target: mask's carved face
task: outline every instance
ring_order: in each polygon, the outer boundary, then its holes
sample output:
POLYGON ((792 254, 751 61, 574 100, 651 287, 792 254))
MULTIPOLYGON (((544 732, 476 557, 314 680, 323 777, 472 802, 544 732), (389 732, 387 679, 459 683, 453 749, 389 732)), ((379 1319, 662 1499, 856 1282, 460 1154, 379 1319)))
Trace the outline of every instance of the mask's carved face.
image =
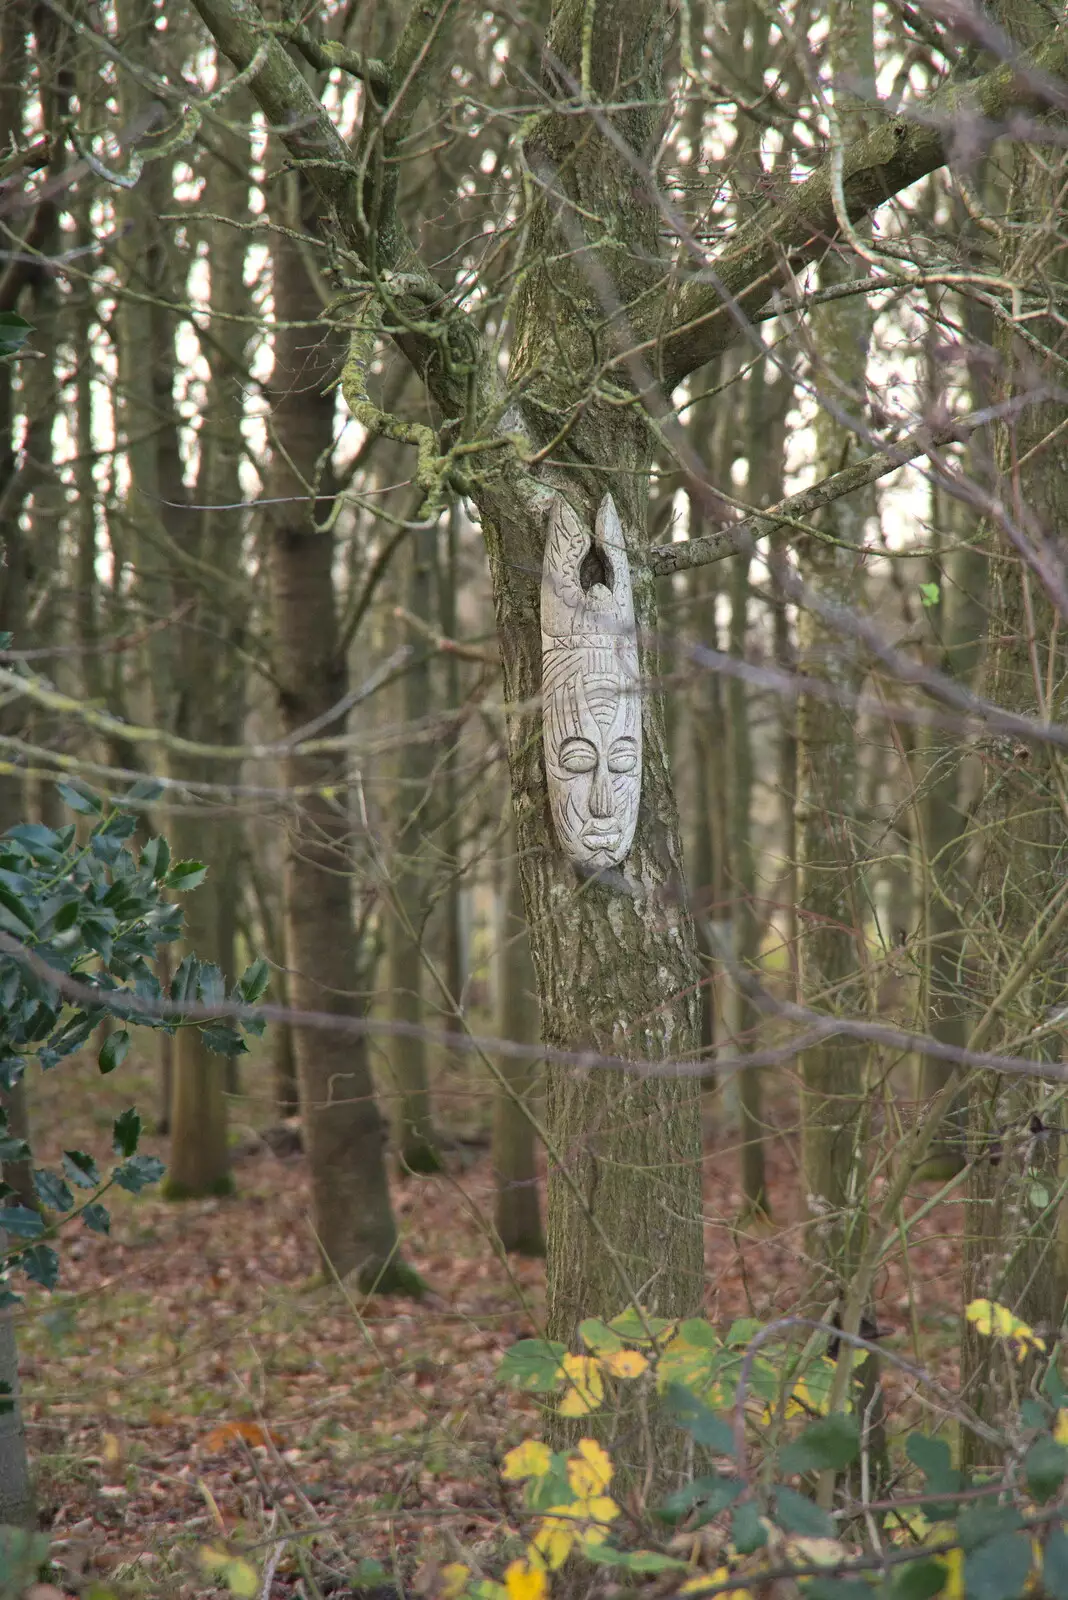
POLYGON ((641 790, 641 710, 632 593, 621 527, 611 496, 607 496, 599 511, 593 540, 568 504, 559 497, 552 512, 544 562, 541 600, 544 750, 550 803, 557 835, 566 853, 580 867, 600 869, 620 864, 632 848, 641 790))

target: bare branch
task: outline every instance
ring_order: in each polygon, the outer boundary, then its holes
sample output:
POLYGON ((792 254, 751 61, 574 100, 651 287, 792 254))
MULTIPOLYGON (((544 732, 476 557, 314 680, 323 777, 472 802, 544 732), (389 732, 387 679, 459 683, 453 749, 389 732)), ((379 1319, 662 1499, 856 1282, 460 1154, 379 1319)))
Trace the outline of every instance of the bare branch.
POLYGON ((652 547, 645 558, 655 577, 662 577, 719 561, 751 547, 753 541, 792 524, 819 509, 883 477, 935 447, 966 438, 973 429, 988 418, 984 416, 976 420, 963 420, 935 434, 925 432, 870 456, 826 478, 757 515, 751 515, 734 524, 694 539, 652 547))
MULTIPOLYGON (((684 284, 678 292, 671 328, 663 337, 663 369, 668 389, 735 342, 751 316, 768 301, 784 269, 821 253, 840 232, 833 195, 833 162, 829 159, 806 180, 766 205, 752 221, 742 227, 711 264, 684 284)), ((1004 63, 982 77, 938 91, 925 106, 906 109, 844 152, 840 174, 849 218, 857 221, 952 158, 954 140, 963 126, 998 125, 1013 111, 1048 111, 1048 79, 1062 76, 1068 63, 1068 28, 1060 27, 1021 62, 1004 63)), ((649 316, 648 338, 656 340, 658 330, 649 316)))

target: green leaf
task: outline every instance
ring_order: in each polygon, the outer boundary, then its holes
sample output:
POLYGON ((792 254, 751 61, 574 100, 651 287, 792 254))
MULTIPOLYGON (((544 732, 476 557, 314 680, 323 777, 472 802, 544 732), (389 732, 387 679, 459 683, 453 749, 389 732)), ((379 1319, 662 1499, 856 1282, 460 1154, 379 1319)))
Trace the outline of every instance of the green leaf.
POLYGON ((962 1510, 957 1520, 957 1537, 962 1548, 967 1552, 978 1549, 998 1537, 1017 1532, 1022 1526, 1021 1514, 1012 1506, 994 1506, 979 1504, 962 1510))
POLYGON ((862 1578, 815 1577, 806 1583, 803 1592, 807 1600, 872 1600, 874 1592, 872 1582, 862 1578))
POLYGON ((170 863, 170 849, 166 839, 162 837, 154 837, 146 844, 139 857, 139 865, 151 874, 152 879, 157 882, 165 877, 170 863))
POLYGON ((919 585, 919 590, 922 607, 929 608, 938 605, 940 600, 940 585, 936 582, 924 582, 919 585))
POLYGON ((1053 1498, 1059 1491, 1068 1473, 1068 1451, 1048 1434, 1034 1441, 1024 1459, 1024 1469, 1029 1490, 1041 1505, 1053 1498))
POLYGON ((674 1338, 697 1349, 705 1350, 713 1354, 723 1349, 721 1341, 708 1321, 703 1318, 691 1318, 683 1321, 678 1328, 674 1338))
POLYGON ((762 1325, 758 1320, 750 1318, 734 1320, 723 1341, 725 1345, 733 1348, 747 1346, 755 1335, 761 1330, 762 1325))
POLYGON ((810 1537, 835 1537, 834 1519, 811 1500, 794 1490, 786 1487, 775 1490, 775 1519, 787 1532, 810 1537))
POLYGON ((760 1509, 755 1501, 749 1500, 736 1507, 732 1515, 732 1541, 739 1554, 750 1554, 763 1547, 767 1544, 768 1532, 761 1518, 760 1509))
POLYGON ((858 1425, 854 1418, 840 1413, 835 1413, 807 1425, 797 1438, 784 1447, 780 1453, 780 1470, 786 1476, 813 1470, 842 1470, 858 1457, 860 1445, 858 1425))
POLYGON ((0 1231, 6 1232, 14 1237, 31 1239, 39 1237, 45 1226, 43 1219, 37 1211, 22 1205, 0 1208, 0 1231))
POLYGON ((126 793, 124 799, 132 802, 136 801, 146 803, 150 803, 158 799, 164 792, 164 785, 154 778, 143 778, 137 780, 126 793))
POLYGON ((0 880, 0 903, 21 926, 13 930, 18 934, 28 931, 32 932, 36 930, 37 923, 34 914, 26 905, 21 897, 7 884, 0 880))
POLYGON ((1068 1534, 1062 1526, 1052 1530, 1046 1542, 1043 1554, 1042 1583, 1044 1588, 1051 1600, 1068 1600, 1068 1534))
POLYGON ((199 886, 207 876, 208 868, 203 863, 193 860, 184 860, 174 864, 166 874, 163 881, 168 888, 181 892, 192 890, 199 886))
POLYGON ((1030 1537, 1021 1533, 1007 1533, 990 1540, 966 1554, 964 1564, 964 1590, 969 1600, 1019 1600, 1031 1571, 1032 1555, 1030 1537))
POLYGON ((609 1325, 614 1332, 628 1342, 648 1346, 659 1336, 675 1326, 674 1322, 669 1319, 640 1315, 634 1306, 629 1306, 625 1311, 610 1320, 609 1325))
POLYGON ((191 953, 184 957, 173 977, 169 990, 169 997, 177 1002, 195 1001, 197 997, 197 984, 199 963, 191 953))
POLYGON ((560 1342, 540 1339, 524 1339, 513 1344, 506 1353, 498 1369, 500 1381, 514 1383, 520 1388, 535 1392, 550 1392, 557 1388, 562 1371, 562 1362, 568 1348, 560 1342))
POLYGON ((55 785, 59 795, 69 809, 84 815, 100 815, 103 809, 101 800, 93 792, 77 788, 66 782, 60 782, 55 785))
POLYGON ((584 1547, 585 1558, 596 1565, 618 1567, 632 1572, 652 1574, 668 1571, 689 1571, 688 1563, 659 1552, 649 1550, 623 1551, 608 1544, 594 1544, 584 1547))
POLYGON ((234 1027, 224 1023, 212 1023, 199 1025, 200 1035, 206 1047, 213 1053, 228 1057, 234 1057, 248 1052, 248 1046, 234 1027))
POLYGON ((155 1156, 138 1154, 131 1157, 113 1172, 116 1185, 133 1194, 140 1193, 145 1187, 159 1181, 165 1173, 164 1163, 155 1156))
POLYGON ((33 1176, 35 1190, 42 1203, 48 1208, 62 1213, 68 1211, 73 1206, 74 1197, 67 1183, 57 1174, 46 1169, 35 1169, 33 1176))
POLYGON ((142 1131, 142 1121, 135 1108, 128 1108, 115 1119, 113 1126, 113 1148, 120 1157, 132 1156, 136 1152, 142 1131))
POLYGON ((734 1433, 728 1423, 695 1395, 681 1385, 672 1383, 667 1386, 664 1396, 664 1407, 672 1421, 689 1433, 696 1443, 720 1455, 733 1456, 735 1451, 734 1433))
POLYGON ((922 1559, 907 1564, 898 1570, 893 1579, 881 1592, 889 1600, 931 1600, 944 1588, 948 1578, 948 1570, 943 1563, 929 1559, 922 1559))
POLYGON ((114 1031, 108 1035, 100 1049, 98 1056, 98 1066, 101 1074, 109 1073, 119 1066, 126 1056, 130 1045, 130 1035, 126 1029, 114 1031))
POLYGON ((268 989, 271 969, 268 962, 262 956, 250 964, 237 982, 234 993, 235 997, 246 1004, 254 1004, 262 998, 268 989))
POLYGON ((59 1261, 55 1250, 45 1245, 34 1245, 19 1256, 16 1261, 30 1280, 49 1290, 53 1289, 58 1281, 59 1271, 59 1261))
POLYGON ((617 1353, 623 1349, 623 1341, 603 1320, 596 1318, 589 1318, 582 1321, 579 1326, 579 1335, 589 1350, 600 1356, 617 1353))
MULTIPOLYGON (((961 1490, 963 1482, 961 1473, 953 1468, 949 1444, 945 1441, 914 1432, 906 1442, 906 1452, 909 1458, 924 1474, 928 1492, 956 1493, 961 1490)), ((936 1521, 954 1519, 959 1508, 955 1503, 933 1500, 924 1504, 922 1509, 929 1519, 936 1521)))
POLYGON ((1068 1392, 1056 1367, 1051 1364, 1047 1369, 1040 1386, 1042 1391, 1056 1408, 1068 1407, 1068 1392))
POLYGON ((16 312, 3 310, 0 314, 0 358, 9 358, 18 353, 26 343, 30 334, 33 330, 33 326, 16 312))
POLYGON ((87 1153, 77 1150, 63 1151, 62 1164, 67 1178, 79 1188, 94 1188, 100 1183, 99 1172, 95 1160, 87 1153))
POLYGON ((567 1474, 568 1456, 563 1453, 553 1453, 549 1472, 529 1481, 526 1490, 526 1504, 529 1511, 536 1512, 547 1512, 551 1507, 573 1503, 576 1496, 567 1474))
POLYGON ((700 1477, 669 1495, 655 1513, 659 1520, 674 1526, 696 1508, 700 1508, 700 1517, 695 1520, 695 1526, 699 1526, 731 1505, 745 1487, 741 1480, 714 1475, 700 1477))
POLYGON ((92 1231, 105 1234, 110 1233, 110 1218, 109 1213, 103 1205, 97 1202, 90 1202, 83 1208, 81 1215, 84 1225, 92 1231))
POLYGON ((388 1582, 389 1574, 381 1562, 372 1558, 364 1557, 358 1561, 349 1576, 349 1580, 356 1589, 372 1588, 388 1582))

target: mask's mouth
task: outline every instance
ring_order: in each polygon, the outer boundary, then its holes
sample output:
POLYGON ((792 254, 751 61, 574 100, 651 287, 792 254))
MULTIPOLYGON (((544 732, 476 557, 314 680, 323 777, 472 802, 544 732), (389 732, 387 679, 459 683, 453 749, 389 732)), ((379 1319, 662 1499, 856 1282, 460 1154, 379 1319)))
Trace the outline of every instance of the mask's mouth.
POLYGON ((611 851, 617 848, 622 838, 622 829, 616 824, 591 823, 587 825, 582 834, 583 843, 593 850, 611 851))

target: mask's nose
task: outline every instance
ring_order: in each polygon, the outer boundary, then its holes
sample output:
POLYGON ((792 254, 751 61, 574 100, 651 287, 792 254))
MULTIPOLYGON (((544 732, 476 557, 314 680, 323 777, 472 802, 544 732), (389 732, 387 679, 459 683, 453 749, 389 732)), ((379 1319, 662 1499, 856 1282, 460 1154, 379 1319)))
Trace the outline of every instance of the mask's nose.
POLYGON ((589 806, 592 817, 607 818, 612 815, 613 805, 613 797, 606 762, 599 760, 590 792, 589 806))

